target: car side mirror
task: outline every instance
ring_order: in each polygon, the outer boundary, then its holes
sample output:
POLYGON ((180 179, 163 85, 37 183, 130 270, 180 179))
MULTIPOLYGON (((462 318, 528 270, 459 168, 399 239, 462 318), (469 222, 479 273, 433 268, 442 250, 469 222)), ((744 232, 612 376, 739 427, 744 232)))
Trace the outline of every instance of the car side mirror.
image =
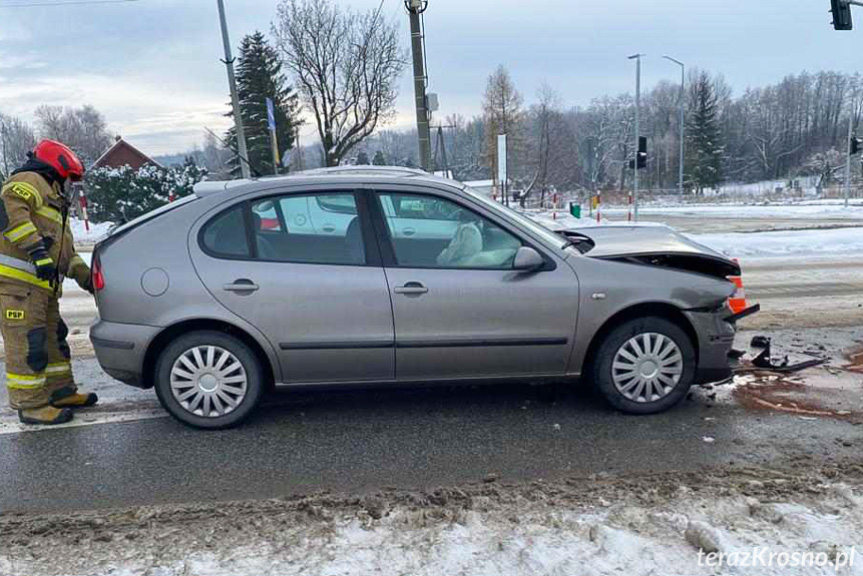
POLYGON ((534 249, 530 247, 522 246, 517 252, 514 260, 513 269, 519 271, 528 272, 537 271, 545 266, 545 261, 541 255, 534 249))

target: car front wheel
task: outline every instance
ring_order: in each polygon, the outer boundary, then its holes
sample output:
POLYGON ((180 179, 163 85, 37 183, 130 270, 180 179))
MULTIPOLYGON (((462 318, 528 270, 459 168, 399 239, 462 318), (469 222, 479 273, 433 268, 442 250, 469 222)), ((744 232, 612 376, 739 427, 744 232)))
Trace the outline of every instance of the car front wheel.
POLYGON ((596 388, 611 405, 624 412, 635 414, 654 414, 670 409, 683 399, 691 387, 696 367, 696 357, 694 348, 688 335, 677 325, 663 318, 647 317, 625 322, 610 332, 600 345, 592 364, 592 375, 596 388))
POLYGON ((262 398, 265 386, 260 365, 254 353, 240 340, 227 334, 213 331, 200 331, 186 334, 172 341, 161 353, 156 368, 155 390, 162 406, 176 419, 189 426, 205 429, 223 429, 238 425, 254 411, 262 398))

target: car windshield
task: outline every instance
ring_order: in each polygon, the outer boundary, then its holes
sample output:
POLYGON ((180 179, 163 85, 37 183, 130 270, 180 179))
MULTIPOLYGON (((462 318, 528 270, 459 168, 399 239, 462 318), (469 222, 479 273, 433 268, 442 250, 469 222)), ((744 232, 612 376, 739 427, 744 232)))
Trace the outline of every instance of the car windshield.
POLYGON ((466 185, 462 190, 471 195, 471 197, 479 201, 489 208, 503 213, 508 217, 514 220, 541 238, 550 245, 559 248, 565 245, 567 241, 557 234, 546 228, 522 214, 489 198, 466 185))

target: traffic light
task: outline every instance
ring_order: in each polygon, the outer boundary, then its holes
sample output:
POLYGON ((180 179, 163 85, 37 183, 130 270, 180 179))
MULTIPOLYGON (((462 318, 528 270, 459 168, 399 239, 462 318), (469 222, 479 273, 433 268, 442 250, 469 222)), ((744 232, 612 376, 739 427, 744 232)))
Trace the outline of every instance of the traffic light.
POLYGON ((643 169, 647 167, 647 137, 639 137, 639 148, 637 158, 637 165, 638 169, 643 169))
POLYGON ((842 31, 846 31, 853 30, 853 22, 851 10, 851 5, 845 0, 831 0, 831 11, 833 15, 833 25, 835 30, 842 31))
MULTIPOLYGON (((647 137, 639 137, 639 142, 638 151, 636 156, 637 160, 637 165, 638 169, 645 169, 647 166, 647 137)), ((629 165, 629 169, 635 169, 636 165, 636 160, 630 160, 629 165)))

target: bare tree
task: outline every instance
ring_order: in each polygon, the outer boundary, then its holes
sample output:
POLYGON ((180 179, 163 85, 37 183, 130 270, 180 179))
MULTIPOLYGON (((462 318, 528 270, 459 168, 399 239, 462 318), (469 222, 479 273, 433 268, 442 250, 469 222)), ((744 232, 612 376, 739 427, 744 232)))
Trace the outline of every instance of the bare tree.
POLYGON ((281 0, 273 31, 285 65, 293 74, 307 107, 314 113, 326 166, 336 166, 356 146, 375 131, 378 126, 392 117, 397 93, 397 81, 406 64, 406 51, 401 47, 395 24, 384 19, 378 10, 362 13, 340 7, 329 0, 281 0))
POLYGON ((528 197, 538 188, 540 192, 540 204, 543 203, 549 187, 550 160, 553 153, 552 146, 552 136, 553 124, 560 125, 560 98, 548 83, 543 82, 538 91, 538 103, 530 109, 536 137, 536 165, 533 178, 520 198, 520 203, 523 208, 528 197))
POLYGON ((25 162, 27 152, 32 151, 36 144, 35 135, 29 125, 21 119, 0 114, 0 171, 4 177, 25 162))
POLYGON ((486 145, 486 161, 491 169, 493 178, 497 181, 498 167, 497 139, 500 134, 507 134, 507 163, 513 176, 518 175, 520 158, 524 145, 524 138, 523 131, 524 125, 523 98, 516 88, 508 71, 504 66, 500 65, 488 79, 483 106, 485 123, 486 145))
POLYGON ((37 126, 39 135, 44 138, 58 140, 71 147, 80 157, 87 166, 91 165, 112 145, 113 139, 107 128, 107 124, 102 114, 92 106, 86 105, 78 109, 47 106, 41 106, 36 109, 37 126))

